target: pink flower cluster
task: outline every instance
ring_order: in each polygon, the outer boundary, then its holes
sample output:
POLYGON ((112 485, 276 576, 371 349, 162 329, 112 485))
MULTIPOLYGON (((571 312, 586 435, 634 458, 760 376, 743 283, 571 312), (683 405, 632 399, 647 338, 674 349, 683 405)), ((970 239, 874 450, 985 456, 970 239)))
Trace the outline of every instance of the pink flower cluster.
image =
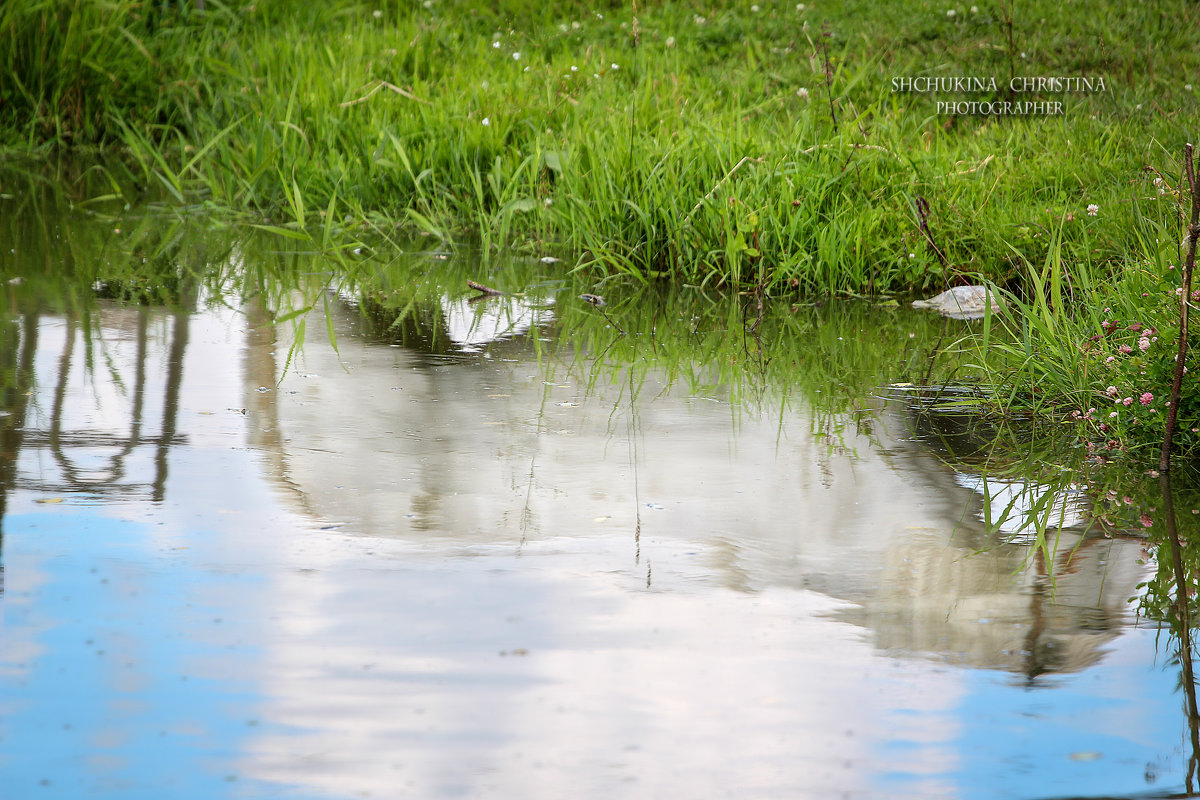
MULTIPOLYGON (((1109 385, 1105 391, 1105 396, 1113 399, 1114 404, 1123 405, 1127 407, 1132 405, 1135 397, 1131 396, 1121 397, 1121 392, 1117 387, 1109 385)), ((1150 392, 1143 392, 1137 399, 1142 406, 1149 406, 1154 399, 1154 395, 1150 392)), ((1116 416, 1114 411, 1110 416, 1116 416)), ((1090 412, 1094 412, 1093 408, 1090 412)))
MULTIPOLYGON (((1143 352, 1149 350, 1152 344, 1157 341, 1158 330, 1152 326, 1146 326, 1139 322, 1133 322, 1124 329, 1138 335, 1136 343, 1138 349, 1143 352)), ((1116 320, 1106 319, 1101 322, 1101 327, 1106 337, 1117 331, 1120 325, 1116 320)), ((1122 343, 1117 346, 1117 352, 1121 355, 1131 355, 1134 351, 1133 345, 1122 343)), ((1111 364, 1117 359, 1113 356, 1108 356, 1105 360, 1105 364, 1111 364)), ((1109 314, 1111 310, 1106 308, 1104 313, 1109 314)))

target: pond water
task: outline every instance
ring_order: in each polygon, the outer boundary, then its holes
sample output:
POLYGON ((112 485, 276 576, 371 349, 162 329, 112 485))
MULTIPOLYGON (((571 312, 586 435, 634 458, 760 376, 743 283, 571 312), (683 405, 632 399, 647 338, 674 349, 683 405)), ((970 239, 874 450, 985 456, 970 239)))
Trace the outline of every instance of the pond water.
MULTIPOLYGON (((8 256, 3 342, 2 572, 0 678, 0 783, 11 798, 425 797, 958 798, 1173 796, 1189 790, 1192 742, 1172 636, 1137 611, 1156 564, 1142 535, 1089 528, 1089 497, 1076 486, 983 476, 971 432, 922 416, 860 348, 892 342, 900 353, 965 325, 852 303, 778 313, 810 321, 794 350, 768 363, 743 327, 715 331, 727 348, 703 353, 704 331, 719 324, 661 298, 610 299, 603 319, 565 281, 538 284, 528 295, 472 301, 454 278, 394 314, 351 287, 276 287, 239 279, 178 287, 171 304, 118 303, 111 283, 68 297, 44 262, 8 256), (1056 511, 1049 552, 1011 514, 1046 500, 1056 511), (777 375, 825 369, 833 376, 785 386, 777 375)), ((225 257, 229 275, 245 275, 252 259, 235 246, 225 257)))

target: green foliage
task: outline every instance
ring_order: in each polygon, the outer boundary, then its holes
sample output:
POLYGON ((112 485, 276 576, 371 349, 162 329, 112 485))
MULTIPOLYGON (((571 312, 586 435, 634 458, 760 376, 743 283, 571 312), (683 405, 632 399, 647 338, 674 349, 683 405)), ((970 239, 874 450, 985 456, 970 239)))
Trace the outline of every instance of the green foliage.
POLYGON ((1198 55, 1185 38, 1198 12, 1186 2, 1132 8, 1114 1, 1087 15, 1051 3, 1023 6, 1012 22, 991 5, 949 18, 941 6, 893 3, 797 9, 794 4, 652 5, 578 3, 466 2, 326 4, 271 0, 256 3, 178 2, 9 0, 0 10, 0 140, 21 151, 86 143, 119 145, 142 186, 189 205, 200 202, 272 228, 320 227, 322 244, 335 248, 367 234, 424 230, 452 242, 564 252, 592 276, 621 275, 642 283, 665 278, 704 287, 764 285, 768 291, 853 292, 938 288, 971 273, 1013 286, 1026 280, 1023 264, 1044 262, 1057 222, 1097 202, 1105 212, 1088 225, 1065 226, 1058 246, 1066 260, 1086 252, 1099 271, 1113 269, 1138 236, 1119 209, 1128 202, 1128 183, 1155 153, 1146 143, 1182 141, 1197 102, 1178 76, 1196 73, 1198 55), (1107 93, 1063 95, 1064 117, 972 117, 937 115, 932 95, 891 91, 893 76, 991 75, 1004 86, 1011 73, 1105 76, 1107 93), (945 261, 927 244, 915 211, 918 196, 929 202, 928 228, 945 261), (1148 96, 1175 115, 1141 108, 1148 96), (1150 39, 1125 35, 1129 29, 1154 32, 1150 39))
MULTIPOLYGON (((996 400, 1008 408, 1020 408, 1074 422, 1098 463, 1156 460, 1163 440, 1166 415, 1178 350, 1182 296, 1180 250, 1182 198, 1185 193, 1162 174, 1181 174, 1177 168, 1148 174, 1141 184, 1131 226, 1139 239, 1111 277, 1086 256, 1066 259, 1061 237, 1056 234, 1044 266, 1030 269, 1026 295, 1010 297, 1012 313, 996 320, 1006 334, 994 342, 972 341, 967 347, 978 347, 979 364, 990 372, 989 381, 1004 388, 996 400)), ((1189 325, 1189 343, 1175 438, 1176 449, 1187 459, 1200 451, 1200 394, 1190 376, 1200 369, 1200 334, 1189 325)), ((1200 302, 1200 291, 1192 290, 1191 303, 1200 302)))

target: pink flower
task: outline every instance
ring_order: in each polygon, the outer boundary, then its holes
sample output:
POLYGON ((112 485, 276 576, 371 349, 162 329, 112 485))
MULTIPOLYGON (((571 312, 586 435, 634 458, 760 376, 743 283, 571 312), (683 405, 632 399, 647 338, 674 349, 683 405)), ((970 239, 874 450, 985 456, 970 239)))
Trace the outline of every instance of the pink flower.
POLYGON ((1138 346, 1140 350, 1144 351, 1148 350, 1151 345, 1151 340, 1145 337, 1143 337, 1138 340, 1138 346))
POLYGON ((1154 397, 1152 393, 1146 392, 1141 395, 1139 399, 1140 402, 1143 406, 1147 406, 1153 401, 1154 397))
POLYGON ((1106 396, 1115 397, 1119 396, 1119 390, 1114 386, 1109 385, 1105 391, 1106 396))
POLYGON ((1133 397, 1127 397, 1120 401, 1120 402, 1126 406, 1130 406, 1133 401, 1133 397))
POLYGON ((1118 351, 1122 354, 1128 354, 1132 352, 1132 347, 1125 344, 1119 345, 1118 351))
POLYGON ((1139 519, 1140 522, 1143 527, 1149 528, 1153 526, 1153 520, 1150 516, 1146 514, 1142 514, 1139 519))

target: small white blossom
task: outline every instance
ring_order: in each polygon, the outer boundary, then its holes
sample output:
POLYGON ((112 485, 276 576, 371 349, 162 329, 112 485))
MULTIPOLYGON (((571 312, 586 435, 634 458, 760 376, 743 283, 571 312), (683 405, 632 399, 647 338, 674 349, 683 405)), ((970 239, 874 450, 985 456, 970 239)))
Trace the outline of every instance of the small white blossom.
POLYGON ((612 63, 611 65, 611 69, 615 71, 615 70, 619 70, 620 66, 616 63, 612 63))
POLYGON ((493 49, 499 49, 501 45, 499 41, 493 41, 492 45, 493 49))
POLYGON ((665 44, 669 48, 673 48, 675 45, 675 36, 669 36, 666 40, 665 44))
POLYGON ((513 52, 512 55, 513 60, 520 60, 521 55, 520 52, 513 52))
POLYGON ((752 13, 756 13, 760 11, 760 7, 757 5, 751 5, 750 9, 752 13))
POLYGON ((373 18, 377 19, 381 18, 383 13, 381 10, 377 9, 372 12, 373 18))
POLYGON ((952 18, 956 15, 956 11, 954 9, 951 9, 947 10, 946 14, 948 18, 952 18))
POLYGON ((802 3, 796 5, 796 11, 801 12, 803 12, 806 8, 806 4, 802 3))
POLYGON ((486 127, 486 126, 490 126, 490 118, 486 117, 482 119, 481 124, 486 127))
POLYGON ((805 87, 801 87, 796 90, 796 96, 803 100, 808 101, 810 100, 810 94, 809 90, 805 87))
POLYGON ((1095 204, 1089 204, 1087 207, 1087 215, 1094 217, 1098 215, 1099 206, 1095 204))

